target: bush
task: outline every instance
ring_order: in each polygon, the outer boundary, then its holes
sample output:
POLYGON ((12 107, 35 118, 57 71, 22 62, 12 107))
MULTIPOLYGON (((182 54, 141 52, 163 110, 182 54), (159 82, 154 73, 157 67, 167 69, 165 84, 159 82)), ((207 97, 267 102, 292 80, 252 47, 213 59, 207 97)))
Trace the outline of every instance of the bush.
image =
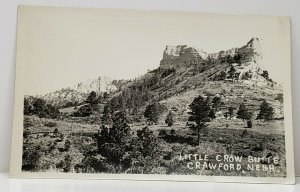
POLYGON ((29 127, 34 126, 34 122, 30 119, 27 117, 24 118, 23 126, 24 128, 28 128, 29 127))
POLYGON ((70 140, 67 139, 65 142, 64 146, 64 150, 66 151, 70 151, 69 150, 71 146, 71 144, 70 140))
POLYGON ((174 114, 170 111, 166 117, 165 122, 169 127, 173 125, 175 121, 175 119, 174 114))
POLYGON ((23 133, 23 138, 29 138, 27 137, 31 134, 29 130, 24 130, 23 133))
POLYGON ((166 130, 162 129, 161 131, 160 129, 158 136, 163 137, 165 137, 167 134, 166 130))
POLYGON ((252 122, 253 121, 249 120, 247 122, 247 128, 252 128, 252 122))
POLYGON ((60 115, 58 108, 50 104, 47 104, 45 100, 41 98, 33 97, 29 97, 31 98, 24 98, 24 115, 36 115, 41 118, 50 118, 54 119, 59 117, 60 115))
POLYGON ((56 127, 57 125, 57 123, 55 122, 48 122, 44 123, 44 126, 49 127, 56 127))
POLYGON ((54 134, 58 134, 58 129, 56 127, 53 132, 54 134))
POLYGON ((91 115, 94 110, 94 108, 90 105, 83 105, 85 106, 80 107, 78 111, 76 111, 73 115, 76 117, 86 117, 91 115))

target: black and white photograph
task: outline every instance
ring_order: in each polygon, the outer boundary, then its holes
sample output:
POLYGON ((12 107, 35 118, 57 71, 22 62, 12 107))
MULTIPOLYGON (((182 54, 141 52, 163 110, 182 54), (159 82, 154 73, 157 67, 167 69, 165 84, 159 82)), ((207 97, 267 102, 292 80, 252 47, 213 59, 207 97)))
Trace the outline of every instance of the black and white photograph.
POLYGON ((294 183, 293 159, 290 66, 290 22, 288 17, 222 15, 187 12, 142 11, 126 10, 19 6, 18 15, 17 49, 14 120, 11 174, 17 177, 106 178, 128 178, 133 179, 249 182, 294 183))

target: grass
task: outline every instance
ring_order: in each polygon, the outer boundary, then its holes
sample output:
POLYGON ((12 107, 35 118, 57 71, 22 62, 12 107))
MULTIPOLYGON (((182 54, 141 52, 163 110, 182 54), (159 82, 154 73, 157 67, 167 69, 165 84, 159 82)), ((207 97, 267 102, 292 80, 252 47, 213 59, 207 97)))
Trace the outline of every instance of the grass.
MULTIPOLYGON (((176 122, 171 128, 163 124, 153 125, 149 127, 159 139, 159 144, 161 151, 159 161, 159 165, 154 173, 161 174, 187 174, 212 175, 255 176, 270 176, 283 177, 286 175, 285 166, 285 155, 283 121, 279 120, 270 122, 254 122, 253 128, 249 129, 245 128, 246 123, 238 120, 227 122, 221 122, 216 120, 208 124, 207 128, 201 131, 201 141, 200 146, 196 145, 197 141, 197 136, 193 130, 186 126, 184 122, 176 122), (205 169, 203 170, 187 168, 187 161, 179 161, 179 154, 207 154, 210 158, 208 163, 216 163, 215 156, 224 154, 240 156, 244 157, 241 163, 245 170, 241 171, 228 171, 220 169, 214 170, 205 169), (280 156, 280 165, 275 167, 275 172, 271 171, 249 171, 244 168, 248 165, 247 160, 248 155, 258 157, 264 157, 268 155, 276 156, 280 156), (165 135, 160 134, 161 130, 165 130, 165 135), (225 124, 229 124, 228 128, 225 124)), ((82 123, 58 121, 29 116, 31 117, 25 117, 25 124, 27 125, 24 129, 27 134, 24 138, 23 152, 30 151, 39 150, 42 154, 39 159, 38 166, 34 171, 52 171, 61 172, 67 169, 71 172, 76 172, 75 167, 83 161, 87 152, 93 149, 97 150, 97 146, 95 142, 94 136, 99 130, 100 125, 82 123), (56 123, 56 127, 44 126, 50 123, 56 123), (65 168, 67 158, 69 169, 65 168), (66 147, 68 140, 70 143, 70 148, 66 147), (58 134, 53 133, 56 128, 58 129, 58 134), (68 159, 68 155, 72 156, 68 159)), ((132 134, 146 126, 142 124, 131 125, 132 134)), ((258 163, 259 167, 264 164, 258 163)))

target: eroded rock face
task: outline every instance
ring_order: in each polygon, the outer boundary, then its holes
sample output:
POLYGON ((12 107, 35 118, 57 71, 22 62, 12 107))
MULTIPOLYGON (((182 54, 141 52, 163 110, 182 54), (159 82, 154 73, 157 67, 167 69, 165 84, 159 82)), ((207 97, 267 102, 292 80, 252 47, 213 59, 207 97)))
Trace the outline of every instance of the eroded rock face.
POLYGON ((199 64, 202 60, 206 58, 206 53, 202 52, 202 51, 192 47, 188 47, 187 45, 179 45, 177 46, 167 46, 165 50, 163 55, 163 59, 161 60, 160 67, 163 68, 170 68, 174 67, 187 66, 191 64, 199 64))
POLYGON ((47 94, 42 97, 49 103, 53 105, 58 106, 60 107, 65 105, 70 102, 73 103, 82 103, 86 98, 89 94, 90 92, 94 91, 98 95, 101 93, 107 92, 109 93, 118 89, 117 88, 112 82, 112 79, 111 79, 107 77, 99 77, 96 79, 92 79, 82 82, 81 82, 76 85, 72 87, 66 88, 53 92, 47 94))
POLYGON ((262 55, 261 40, 257 38, 252 38, 246 45, 238 49, 237 53, 239 53, 242 57, 241 63, 254 62, 260 62, 261 58, 262 60, 262 55))
POLYGON ((105 92, 109 92, 108 93, 116 90, 117 89, 115 85, 112 84, 112 79, 111 79, 107 77, 99 77, 96 79, 92 79, 82 82, 79 83, 73 88, 79 92, 87 94, 91 92, 91 91, 95 91, 97 94, 105 92))
POLYGON ((256 63, 260 63, 261 58, 262 60, 261 40, 257 38, 252 38, 246 45, 239 48, 232 48, 225 51, 221 51, 217 53, 207 53, 200 49, 193 48, 186 45, 171 46, 167 46, 164 52, 163 57, 160 63, 160 68, 175 68, 183 66, 188 67, 191 65, 199 64, 203 63, 203 61, 209 59, 207 58, 213 59, 217 59, 229 56, 233 57, 238 54, 241 56, 241 62, 243 65, 247 65, 256 63))

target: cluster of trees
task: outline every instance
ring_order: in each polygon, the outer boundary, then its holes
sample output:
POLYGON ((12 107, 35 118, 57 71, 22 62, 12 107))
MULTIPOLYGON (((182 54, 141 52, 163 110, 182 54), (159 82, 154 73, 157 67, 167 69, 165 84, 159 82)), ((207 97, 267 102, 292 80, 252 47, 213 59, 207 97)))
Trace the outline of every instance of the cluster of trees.
MULTIPOLYGON (((191 110, 189 113, 189 117, 188 120, 195 123, 195 125, 192 125, 191 128, 196 129, 198 137, 198 143, 200 143, 200 131, 204 128, 205 128, 207 122, 209 122, 216 117, 214 112, 218 111, 223 104, 220 98, 219 97, 215 97, 211 100, 210 96, 205 98, 201 96, 197 96, 189 106, 191 110)), ((272 106, 264 100, 260 106, 260 109, 256 119, 260 120, 269 121, 273 119, 274 114, 274 110, 272 106)), ((236 114, 238 119, 239 118, 247 122, 247 127, 250 128, 252 127, 252 123, 253 113, 248 110, 245 104, 241 103, 239 107, 236 114)), ((233 107, 229 107, 227 113, 226 111, 225 116, 229 117, 233 117, 234 113, 234 109, 233 107)))
POLYGON ((127 115, 131 115, 132 116, 134 121, 139 121, 141 118, 143 114, 139 110, 145 102, 149 101, 151 97, 147 88, 143 87, 141 92, 137 89, 128 89, 124 90, 121 94, 116 96, 112 98, 105 104, 103 112, 102 120, 103 124, 111 124, 112 122, 112 117, 114 113, 115 112, 120 110, 126 112, 127 115))
POLYGON ((215 76, 213 80, 217 81, 221 81, 227 79, 227 78, 232 80, 233 81, 238 78, 238 76, 239 74, 235 72, 237 71, 233 65, 231 65, 228 72, 223 71, 222 70, 219 74, 215 76))
POLYGON ((207 59, 207 63, 209 64, 213 64, 217 62, 218 60, 222 63, 227 63, 231 64, 236 63, 240 64, 241 63, 242 55, 239 53, 238 53, 234 55, 233 56, 229 55, 215 59, 209 56, 207 59))
POLYGON ((24 115, 35 115, 41 118, 50 118, 54 119, 59 117, 60 115, 58 108, 50 104, 47 104, 45 100, 43 98, 31 97, 25 97, 24 100, 24 109, 23 111, 24 115))
POLYGON ((176 71, 175 68, 168 68, 170 69, 166 69, 162 71, 161 78, 164 78, 170 75, 171 74, 175 75, 176 71))
POLYGON ((138 130, 136 135, 132 135, 128 120, 126 116, 126 112, 122 111, 118 111, 113 114, 112 120, 113 123, 111 128, 109 130, 104 124, 102 127, 97 137, 98 150, 97 154, 99 154, 105 158, 104 163, 102 160, 103 169, 111 169, 108 171, 118 173, 124 172, 131 173, 151 173, 153 169, 157 166, 157 163, 159 156, 160 149, 158 143, 158 139, 148 127, 144 127, 142 130, 138 130))
POLYGON ((107 102, 109 95, 107 92, 105 92, 102 94, 97 95, 95 91, 90 92, 90 93, 85 101, 85 105, 81 106, 73 115, 77 117, 84 117, 92 115, 95 112, 99 112, 99 108, 98 104, 101 103, 107 102))
POLYGON ((226 62, 232 64, 232 63, 236 63, 240 64, 241 62, 242 57, 241 54, 237 53, 238 54, 232 55, 234 56, 228 55, 224 57, 221 57, 220 60, 221 63, 225 63, 226 62))
MULTIPOLYGON (((274 108, 265 100, 264 99, 262 103, 261 103, 259 112, 256 118, 256 120, 260 120, 269 121, 273 119, 274 115, 274 108)), ((241 104, 237 112, 237 118, 239 118, 243 120, 243 121, 247 120, 247 124, 249 125, 253 125, 252 124, 253 113, 248 110, 244 104, 241 104)), ((251 126, 247 126, 250 128, 251 128, 251 126)))

